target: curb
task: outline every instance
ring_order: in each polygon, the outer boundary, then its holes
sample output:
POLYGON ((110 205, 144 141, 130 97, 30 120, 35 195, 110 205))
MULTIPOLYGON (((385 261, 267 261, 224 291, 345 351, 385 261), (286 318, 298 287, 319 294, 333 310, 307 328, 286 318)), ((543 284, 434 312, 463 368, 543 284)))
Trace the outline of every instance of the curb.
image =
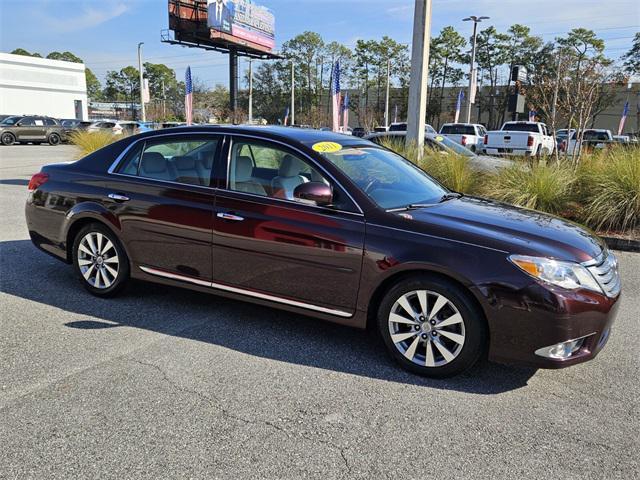
POLYGON ((638 240, 615 238, 617 237, 610 237, 602 236, 601 238, 606 242, 607 246, 611 249, 632 252, 640 252, 640 241, 638 240))

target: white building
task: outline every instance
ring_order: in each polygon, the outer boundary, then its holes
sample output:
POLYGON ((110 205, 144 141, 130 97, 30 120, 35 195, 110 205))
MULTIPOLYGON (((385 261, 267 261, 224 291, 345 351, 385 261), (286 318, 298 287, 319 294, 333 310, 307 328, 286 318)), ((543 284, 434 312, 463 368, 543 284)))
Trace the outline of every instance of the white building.
POLYGON ((58 118, 75 118, 87 120, 88 116, 87 105, 87 96, 84 64, 3 53, 0 53, 0 114, 25 115, 40 115, 58 118))

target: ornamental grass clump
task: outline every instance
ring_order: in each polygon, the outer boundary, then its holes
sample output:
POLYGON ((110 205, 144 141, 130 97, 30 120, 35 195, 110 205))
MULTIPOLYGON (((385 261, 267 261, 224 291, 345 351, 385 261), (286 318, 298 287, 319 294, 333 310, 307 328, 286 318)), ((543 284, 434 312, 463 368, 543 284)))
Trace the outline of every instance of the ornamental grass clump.
POLYGON ((112 143, 118 139, 123 137, 121 136, 118 138, 108 131, 98 131, 94 132, 80 131, 69 134, 69 140, 80 149, 79 156, 80 158, 90 154, 112 143))

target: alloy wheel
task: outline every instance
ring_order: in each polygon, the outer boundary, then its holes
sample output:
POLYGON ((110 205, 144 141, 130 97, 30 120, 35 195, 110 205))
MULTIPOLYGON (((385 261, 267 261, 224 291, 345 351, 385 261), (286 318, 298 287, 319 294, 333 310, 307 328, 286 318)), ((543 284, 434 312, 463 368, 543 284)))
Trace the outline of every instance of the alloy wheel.
POLYGON ((458 309, 451 300, 439 293, 427 290, 414 290, 406 293, 396 300, 391 309, 388 320, 388 327, 392 342, 400 353, 406 358, 417 365, 424 367, 440 367, 453 361, 461 352, 465 342, 465 322, 458 309))
POLYGON ((83 237, 78 246, 77 256, 77 260, 80 271, 86 282, 93 287, 99 289, 106 289, 112 286, 116 280, 120 269, 120 263, 117 251, 112 241, 107 238, 103 233, 93 231, 87 234, 83 237))

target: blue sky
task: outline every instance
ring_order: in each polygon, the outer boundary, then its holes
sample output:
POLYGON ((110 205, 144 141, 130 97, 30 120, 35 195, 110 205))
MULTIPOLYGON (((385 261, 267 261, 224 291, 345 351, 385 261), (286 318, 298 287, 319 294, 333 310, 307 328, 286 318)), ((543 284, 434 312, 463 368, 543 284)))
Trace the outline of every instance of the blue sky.
MULTIPOLYGON (((194 75, 209 85, 228 83, 227 56, 220 54, 168 45, 160 43, 160 31, 167 27, 167 0, 0 0, 0 50, 7 52, 19 47, 45 55, 54 50, 69 50, 83 58, 88 66, 102 79, 107 70, 120 68, 127 65, 137 65, 136 48, 138 42, 144 42, 144 57, 146 61, 168 64, 181 77, 187 65, 191 65, 194 75)), ((532 0, 525 1, 498 0, 433 0, 432 34, 436 34, 445 25, 455 25, 464 36, 470 36, 470 24, 459 21, 464 17, 475 14, 491 16, 490 23, 503 30, 515 22, 528 25, 547 41, 578 26, 594 29, 606 41, 610 58, 617 58, 629 48, 634 33, 640 30, 640 2, 636 0, 532 0)), ((276 31, 278 44, 305 30, 318 31, 327 42, 335 40, 353 46, 358 38, 378 38, 387 35, 403 43, 410 43, 414 0, 260 0, 262 4, 271 8, 276 16, 276 31)))

